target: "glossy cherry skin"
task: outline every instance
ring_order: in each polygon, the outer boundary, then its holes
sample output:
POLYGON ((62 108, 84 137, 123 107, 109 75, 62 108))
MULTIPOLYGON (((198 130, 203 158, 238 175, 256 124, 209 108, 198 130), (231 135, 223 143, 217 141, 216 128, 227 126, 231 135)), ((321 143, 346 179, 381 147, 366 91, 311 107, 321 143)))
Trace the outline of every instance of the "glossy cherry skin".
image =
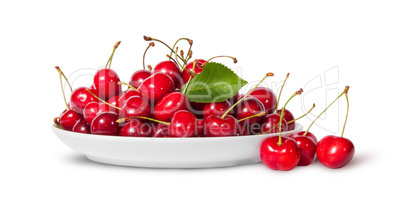
POLYGON ((59 123, 61 127, 63 130, 72 131, 72 130, 74 126, 79 120, 83 120, 83 116, 74 111, 70 109, 71 110, 67 110, 63 111, 59 117, 59 123))
POLYGON ((333 169, 340 168, 346 165, 353 158, 355 151, 354 145, 349 139, 342 137, 334 136, 330 135, 323 138, 318 142, 316 149, 317 157, 320 162, 325 166, 333 169))
POLYGON ((274 170, 288 171, 294 168, 298 163, 301 155, 301 151, 294 139, 287 137, 282 137, 282 144, 278 146, 279 136, 273 136, 264 140, 261 145, 260 152, 260 156, 263 163, 268 167, 274 170))
POLYGON ((204 122, 204 135, 207 137, 216 137, 231 136, 235 136, 237 133, 238 124, 237 119, 230 115, 226 115, 224 119, 221 119, 221 116, 215 115, 210 115, 204 122))
POLYGON ((205 104, 204 108, 203 109, 204 114, 203 115, 204 119, 205 119, 212 115, 223 115, 231 106, 231 105, 228 100, 226 100, 222 102, 214 102, 205 104))
POLYGON ((90 134, 90 128, 88 124, 83 120, 78 120, 80 121, 77 121, 72 130, 74 132, 89 134, 90 134))
POLYGON ((167 75, 173 80, 175 88, 177 87, 182 80, 182 73, 179 67, 174 62, 169 60, 170 61, 164 61, 157 64, 154 68, 154 73, 159 73, 157 72, 163 73, 167 75))
POLYGON ((138 70, 132 74, 129 84, 137 89, 141 84, 144 80, 152 75, 152 72, 150 70, 146 70, 144 69, 142 70, 138 70))
POLYGON ((152 128, 151 137, 168 137, 169 131, 169 125, 160 123, 155 123, 157 124, 152 124, 152 128))
POLYGON ((270 114, 274 113, 277 105, 277 98, 273 91, 270 89, 266 87, 257 87, 255 90, 250 93, 250 95, 255 97, 256 98, 261 101, 264 106, 266 114, 270 114))
MULTIPOLYGON (((235 110, 235 116, 237 119, 241 119, 258 114, 265 110, 264 105, 257 98, 250 96, 251 97, 247 97, 244 99, 239 103, 237 105, 234 110, 235 110)), ((240 122, 239 123, 243 125, 251 125, 255 123, 258 123, 261 119, 261 117, 252 117, 254 118, 247 119, 240 122)))
POLYGON ((125 104, 122 108, 120 112, 121 116, 124 117, 137 117, 135 116, 150 117, 151 115, 151 107, 149 103, 145 98, 137 96, 133 96, 128 99, 127 100, 125 104))
POLYGON ((175 112, 179 110, 187 110, 190 105, 188 98, 183 94, 179 92, 173 92, 169 93, 165 96, 155 105, 154 110, 154 114, 153 112, 155 119, 162 121, 169 122, 170 122, 175 112))
POLYGON ((155 73, 146 79, 144 81, 140 86, 138 89, 144 98, 145 97, 151 104, 155 104, 167 94, 174 91, 175 90, 175 86, 173 81, 168 75, 158 72, 160 73, 155 73))
MULTIPOLYGON (((277 133, 279 132, 279 127, 280 115, 276 114, 271 114, 269 115, 264 115, 263 118, 260 123, 261 123, 261 133, 263 133, 269 130, 271 131, 268 132, 264 134, 277 133), (271 130, 269 129, 273 129, 271 130)), ((282 119, 281 126, 281 131, 284 132, 288 130, 288 128, 287 121, 284 119, 282 119)))
POLYGON ((91 134, 102 135, 108 135, 115 136, 119 135, 119 123, 115 122, 118 120, 118 116, 116 113, 112 112, 104 112, 95 117, 90 126, 91 132, 91 134))
POLYGON ((187 70, 183 70, 182 75, 184 83, 187 83, 189 80, 191 76, 187 71, 188 69, 189 70, 195 73, 195 75, 197 75, 202 72, 202 71, 204 68, 200 66, 206 62, 205 60, 199 59, 195 65, 194 69, 193 71, 194 62, 191 62, 186 65, 185 69, 187 69, 187 70))
POLYGON ((169 128, 169 137, 194 137, 196 133, 197 129, 197 119, 195 115, 190 112, 186 110, 180 110, 175 113, 172 118, 169 128))
MULTIPOLYGON (((284 119, 287 121, 285 122, 289 122, 295 119, 293 115, 289 110, 285 109, 284 112, 284 119)), ((296 122, 292 122, 287 124, 288 126, 287 130, 290 131, 295 129, 296 122)), ((281 110, 277 110, 276 113, 276 114, 281 115, 282 111, 282 108, 281 110)))
POLYGON ((149 125, 142 122, 140 120, 134 119, 135 120, 131 120, 127 123, 120 129, 119 136, 138 137, 150 137, 152 134, 151 129, 149 125))
POLYGON ((120 107, 118 101, 120 99, 121 95, 116 95, 116 96, 109 98, 107 102, 108 103, 114 106, 120 107))
POLYGON ((84 113, 83 112, 83 110, 88 103, 93 102, 98 102, 98 101, 94 96, 90 94, 87 90, 88 89, 92 92, 94 91, 89 89, 91 88, 83 87, 78 87, 80 88, 76 88, 71 95, 70 103, 71 105, 71 109, 80 114, 84 113))
POLYGON ((298 145, 301 151, 301 156, 299 161, 298 166, 307 166, 311 164, 315 159, 316 155, 316 148, 317 142, 315 138, 315 136, 310 133, 310 136, 303 136, 304 132, 299 132, 289 136, 294 139, 298 145))
POLYGON ((131 90, 131 89, 127 91, 121 95, 120 94, 120 98, 119 98, 117 103, 120 108, 124 106, 127 100, 131 97, 136 96, 140 97, 142 96, 140 92, 139 91, 131 90))
POLYGON ((114 70, 105 68, 103 69, 98 70, 94 77, 94 83, 95 89, 97 89, 98 90, 100 95, 104 97, 106 99, 108 99, 121 93, 121 85, 117 84, 120 80, 119 76, 117 74, 114 70))
POLYGON ((87 124, 91 124, 93 120, 98 114, 109 111, 113 112, 117 114, 118 113, 116 109, 111 107, 108 105, 104 103, 100 102, 92 102, 88 104, 87 105, 84 109, 83 114, 84 119, 87 124))

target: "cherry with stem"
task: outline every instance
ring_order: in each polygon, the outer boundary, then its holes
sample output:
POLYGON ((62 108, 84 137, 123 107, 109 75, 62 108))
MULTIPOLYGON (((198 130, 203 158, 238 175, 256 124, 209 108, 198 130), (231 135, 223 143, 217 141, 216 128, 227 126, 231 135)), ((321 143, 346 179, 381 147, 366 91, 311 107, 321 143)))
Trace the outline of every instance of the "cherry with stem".
POLYGON ((348 164, 353 157, 355 152, 355 148, 352 142, 348 138, 343 137, 348 117, 349 113, 349 100, 348 96, 349 86, 346 86, 343 93, 345 96, 347 104, 347 107, 345 121, 343 126, 342 133, 340 137, 331 135, 323 137, 317 144, 316 151, 318 160, 325 166, 334 169, 340 168, 348 164))
POLYGON ((268 73, 267 73, 263 79, 251 90, 239 100, 228 109, 229 110, 225 112, 221 117, 221 119, 225 118, 226 115, 238 104, 244 99, 256 88, 268 77, 274 76, 275 75, 271 72, 270 72, 268 73))
POLYGON ((121 108, 113 105, 105 101, 91 92, 88 88, 86 91, 94 97, 103 103, 107 104, 109 106, 119 110, 123 110, 121 108))

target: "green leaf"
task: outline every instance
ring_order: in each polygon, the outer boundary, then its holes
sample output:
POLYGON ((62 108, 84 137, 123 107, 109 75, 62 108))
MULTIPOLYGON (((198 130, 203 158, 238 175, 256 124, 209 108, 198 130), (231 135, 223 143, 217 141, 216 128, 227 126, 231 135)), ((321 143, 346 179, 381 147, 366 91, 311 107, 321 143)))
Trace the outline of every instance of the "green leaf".
POLYGON ((207 103, 214 102, 220 102, 228 99, 234 96, 247 82, 236 75, 232 70, 225 66, 219 63, 211 62, 206 65, 201 73, 196 76, 190 81, 185 85, 181 87, 180 91, 183 93, 188 83, 189 84, 184 94, 187 96, 190 101, 195 102, 207 103))

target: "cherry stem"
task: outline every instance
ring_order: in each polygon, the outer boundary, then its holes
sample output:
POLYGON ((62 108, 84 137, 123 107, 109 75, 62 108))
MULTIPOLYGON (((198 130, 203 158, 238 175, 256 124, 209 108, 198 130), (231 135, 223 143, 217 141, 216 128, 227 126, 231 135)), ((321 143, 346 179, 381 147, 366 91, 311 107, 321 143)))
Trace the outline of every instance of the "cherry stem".
POLYGON ((284 117, 284 113, 285 113, 284 111, 286 106, 290 101, 291 99, 297 95, 299 95, 304 91, 301 89, 297 91, 289 98, 289 99, 285 104, 282 109, 281 112, 279 123, 279 137, 277 145, 279 146, 282 145, 282 140, 281 136, 282 130, 281 131, 282 125, 283 124, 281 124, 284 117))
POLYGON ((59 117, 55 117, 57 118, 53 118, 55 119, 53 120, 55 125, 59 128, 62 129, 59 122, 59 117))
POLYGON ((287 104, 288 106, 289 101, 293 99, 296 95, 300 95, 303 91, 304 90, 300 88, 300 90, 299 90, 293 94, 285 104, 282 109, 281 116, 281 118, 279 118, 279 139, 277 144, 279 145, 277 146, 281 146, 282 144, 282 120, 285 115, 285 108, 287 104))
POLYGON ((342 138, 345 130, 345 127, 347 122, 349 110, 349 103, 348 94, 349 86, 346 86, 347 88, 345 92, 345 94, 347 105, 347 109, 346 116, 342 132, 341 136, 342 138))
MULTIPOLYGON (((183 61, 184 63, 184 65, 181 65, 180 62, 179 63, 177 58, 178 58, 178 53, 177 53, 178 51, 178 47, 176 47, 175 56, 177 63, 178 64, 179 64, 181 68, 185 68, 185 61, 183 61)), ((183 60, 180 56, 179 57, 180 58, 183 60)))
POLYGON ((191 47, 192 47, 191 45, 187 53, 186 57, 185 61, 186 60, 187 63, 191 58, 192 56, 192 52, 191 47))
POLYGON ((116 50, 119 45, 120 45, 121 41, 118 41, 114 46, 112 53, 107 62, 105 68, 109 68, 110 69, 113 57, 116 50))
POLYGON ((133 117, 129 117, 121 118, 116 121, 117 123, 121 123, 124 122, 129 119, 133 119, 137 118, 144 119, 152 121, 159 123, 166 124, 166 125, 170 125, 170 123, 168 122, 161 121, 151 118, 139 116, 135 116, 133 117))
MULTIPOLYGON (((186 85, 184 91, 183 89, 183 94, 185 94, 187 90, 188 86, 189 86, 191 81, 194 76, 193 75, 191 76, 190 77, 186 85)), ((193 72, 195 68, 195 66, 198 61, 196 58, 193 63, 193 72)))
POLYGON ((263 79, 251 90, 239 100, 226 111, 221 117, 221 119, 224 119, 229 112, 239 103, 244 99, 253 91, 259 86, 257 85, 259 85, 268 77, 273 76, 275 75, 271 72, 267 73, 263 79))
POLYGON ((286 82, 289 77, 290 73, 288 73, 282 85, 278 98, 276 108, 275 110, 278 110, 279 102, 282 92, 283 89, 286 82))
POLYGON ((118 82, 117 84, 121 85, 121 84, 125 85, 134 90, 138 92, 138 90, 134 87, 129 84, 122 82, 118 82))
MULTIPOLYGON (((172 48, 162 41, 161 40, 150 37, 144 35, 143 37, 145 41, 156 41, 161 43, 165 45, 165 46, 172 52, 170 53, 175 52, 172 48)), ((181 58, 181 59, 184 63, 186 61, 181 58)), ((171 58, 171 57, 172 56, 168 57, 171 58)))
POLYGON ((289 124, 298 120, 304 117, 312 111, 315 107, 315 103, 314 103, 310 110, 306 113, 298 118, 292 120, 286 123, 289 124))
POLYGON ((169 59, 173 59, 171 60, 177 65, 181 67, 181 69, 187 71, 190 75, 195 76, 195 73, 190 70, 186 69, 184 66, 178 64, 178 62, 175 62, 177 61, 172 58, 172 57, 167 54, 166 55, 169 59))
POLYGON ((192 55, 192 49, 191 51, 192 45, 192 39, 188 50, 187 53, 186 58, 185 56, 186 64, 188 62, 192 55))
POLYGON ((64 100, 66 107, 67 110, 71 110, 70 109, 69 107, 66 99, 64 90, 62 82, 62 72, 58 66, 54 67, 56 68, 59 74, 60 82, 61 87, 64 100))
POLYGON ((349 86, 346 86, 344 91, 328 106, 320 113, 317 117, 310 125, 303 135, 304 136, 306 136, 312 126, 319 117, 324 113, 325 113, 328 108, 332 105, 344 94, 346 93, 344 92, 347 92, 349 88, 349 86))
POLYGON ((85 90, 92 95, 94 97, 103 103, 104 103, 116 109, 121 110, 123 110, 121 108, 113 105, 105 101, 94 94, 88 89, 85 90))
POLYGON ((256 117, 260 117, 264 115, 265 113, 265 111, 263 111, 259 113, 258 114, 243 118, 237 121, 239 122, 252 118, 256 117))
POLYGON ((145 56, 147 52, 150 47, 154 47, 155 45, 155 43, 154 42, 150 42, 148 46, 145 50, 143 56, 143 69, 145 69, 145 56))
POLYGON ((213 59, 221 57, 225 57, 233 59, 234 63, 237 63, 237 59, 235 57, 227 56, 223 56, 225 55, 221 56, 216 56, 211 58, 201 65, 200 68, 206 67, 205 66, 206 64, 213 59))
MULTIPOLYGON (((190 46, 189 50, 190 50, 193 42, 191 39, 187 38, 179 38, 174 44, 172 48, 174 49, 179 41, 183 40, 187 40, 189 42, 190 46)), ((187 60, 183 57, 184 61, 182 61, 186 64, 185 65, 187 64, 187 60)), ((170 55, 171 58, 173 52, 171 52, 170 55)), ((187 54, 188 56, 188 51, 187 54)))
POLYGON ((66 81, 69 87, 71 92, 73 92, 73 90, 67 78, 64 74, 60 69, 59 66, 54 67, 60 72, 66 81))

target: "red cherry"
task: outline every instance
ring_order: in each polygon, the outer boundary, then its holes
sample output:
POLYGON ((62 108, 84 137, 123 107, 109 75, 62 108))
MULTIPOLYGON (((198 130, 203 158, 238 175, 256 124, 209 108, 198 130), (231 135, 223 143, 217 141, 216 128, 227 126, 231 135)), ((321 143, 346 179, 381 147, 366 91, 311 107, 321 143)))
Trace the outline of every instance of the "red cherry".
POLYGON ((212 115, 220 115, 220 116, 224 114, 231 106, 231 105, 228 100, 226 100, 222 102, 214 102, 205 104, 203 111, 204 115, 203 113, 204 120, 205 119, 212 115))
POLYGON ((207 137, 214 137, 231 136, 235 136, 237 133, 238 124, 236 118, 230 115, 226 115, 223 119, 220 116, 216 115, 210 115, 204 122, 204 135, 207 137))
POLYGON ((136 96, 140 97, 142 96, 140 92, 135 90, 129 90, 124 93, 125 94, 120 95, 120 98, 118 100, 118 107, 123 107, 128 99, 131 97, 136 96))
POLYGON ((333 136, 326 136, 319 141, 316 148, 317 157, 320 162, 325 166, 333 169, 340 168, 346 165, 354 156, 355 150, 353 143, 348 139, 343 137, 333 136))
MULTIPOLYGON (((241 119, 255 115, 259 114, 260 113, 265 110, 264 105, 257 98, 250 96, 244 99, 236 106, 235 111, 235 116, 237 119, 241 119)), ((239 123, 243 125, 251 125, 257 123, 261 120, 261 117, 252 117, 254 118, 247 119, 243 121, 239 122, 239 123)))
POLYGON ((72 130, 74 132, 83 133, 90 134, 90 128, 87 123, 83 120, 78 120, 80 121, 77 121, 72 130))
POLYGON ((87 124, 91 124, 93 120, 98 114, 109 111, 117 114, 118 113, 116 109, 111 107, 108 105, 104 103, 98 102, 92 102, 87 104, 84 109, 83 114, 85 121, 87 124))
POLYGON ((174 114, 175 113, 179 110, 187 110, 190 105, 188 98, 183 94, 179 92, 173 92, 169 93, 160 100, 156 105, 154 109, 154 115, 155 119, 166 122, 171 121, 172 118, 174 114))
POLYGON ((150 70, 146 70, 145 69, 141 70, 138 70, 132 74, 129 84, 134 87, 137 88, 138 88, 145 79, 152 75, 152 72, 150 70))
POLYGON ((301 157, 299 161, 298 166, 305 166, 309 165, 315 160, 316 150, 317 141, 314 135, 313 134, 308 132, 310 134, 303 137, 304 131, 293 134, 293 135, 289 136, 294 139, 298 145, 301 151, 301 157))
POLYGON ((151 128, 146 124, 136 119, 132 119, 134 120, 131 120, 123 126, 120 130, 119 135, 121 136, 140 137, 150 137, 152 133, 151 132, 151 128))
POLYGON ((206 62, 206 61, 202 59, 198 59, 199 60, 196 60, 195 68, 194 66, 194 62, 191 62, 186 65, 185 69, 188 69, 186 70, 185 70, 183 70, 182 75, 184 83, 184 84, 188 82, 191 76, 190 73, 187 70, 192 71, 196 75, 197 75, 202 72, 202 70, 205 68, 200 66, 206 62), (194 67, 194 71, 193 68, 193 66, 194 67))
MULTIPOLYGON (((71 105, 71 109, 78 113, 82 114, 83 112, 83 110, 88 103, 94 102, 98 102, 98 100, 86 90, 90 88, 84 87, 80 87, 76 89, 72 93, 70 101, 71 105)), ((95 91, 91 91, 92 93, 95 91)))
MULTIPOLYGON (((285 122, 289 122, 295 119, 293 115, 289 110, 285 109, 284 112, 284 119, 287 121, 285 122)), ((287 128, 288 131, 296 129, 295 128, 295 123, 294 121, 292 122, 287 124, 288 127, 287 128)), ((276 114, 281 115, 281 111, 282 109, 279 110, 278 111, 277 109, 276 114)))
POLYGON ((138 116, 145 117, 149 117, 151 114, 151 107, 146 99, 142 97, 137 96, 133 96, 128 99, 127 100, 125 104, 122 108, 120 112, 121 112, 121 116, 126 117, 134 117, 138 116))
POLYGON ((265 139, 261 145, 260 152, 260 156, 263 163, 268 167, 274 170, 278 170, 287 171, 293 169, 298 163, 301 155, 301 151, 294 139, 286 137, 281 137, 282 144, 278 145, 279 136, 273 136, 265 139))
POLYGON ((174 91, 175 88, 173 80, 167 75, 163 73, 155 73, 149 77, 142 83, 138 89, 143 96, 144 97, 150 102, 153 104, 155 103, 155 104, 167 94, 174 91))
POLYGON ((157 72, 163 73, 167 75, 173 80, 175 88, 177 87, 182 80, 181 71, 180 69, 175 62, 168 60, 169 61, 164 61, 157 64, 154 69, 154 73, 159 73, 157 72))
POLYGON ((118 84, 119 81, 120 83, 120 79, 116 72, 112 69, 104 68, 105 69, 101 69, 95 74, 94 79, 94 84, 95 88, 99 91, 100 96, 102 96, 106 99, 108 99, 121 93, 121 85, 118 84))
POLYGON ((250 93, 250 95, 258 99, 264 105, 265 111, 267 114, 271 114, 274 113, 277 105, 277 98, 273 91, 271 89, 264 87, 257 87, 255 90, 250 93))
POLYGON ((74 111, 70 109, 71 110, 67 110, 63 111, 59 117, 59 123, 61 127, 63 130, 72 131, 72 130, 74 126, 79 120, 83 120, 83 116, 74 111))
POLYGON ((118 116, 116 113, 112 112, 104 112, 95 117, 92 122, 90 126, 91 132, 92 134, 101 135, 110 135, 115 136, 119 135, 119 125, 116 121, 118 120, 118 116))
POLYGON ((152 130, 151 135, 153 137, 168 137, 169 129, 169 125, 161 123, 156 123, 156 125, 152 126, 152 130))
MULTIPOLYGON (((267 134, 272 133, 278 133, 279 131, 279 127, 280 115, 276 114, 271 114, 269 115, 265 115, 261 121, 261 133, 267 134)), ((288 130, 288 128, 287 121, 284 119, 282 119, 281 126, 281 131, 284 132, 288 130)))
POLYGON ((195 115, 188 111, 184 110, 180 110, 175 113, 172 118, 169 128, 169 137, 194 137, 197 130, 197 119, 195 115))

